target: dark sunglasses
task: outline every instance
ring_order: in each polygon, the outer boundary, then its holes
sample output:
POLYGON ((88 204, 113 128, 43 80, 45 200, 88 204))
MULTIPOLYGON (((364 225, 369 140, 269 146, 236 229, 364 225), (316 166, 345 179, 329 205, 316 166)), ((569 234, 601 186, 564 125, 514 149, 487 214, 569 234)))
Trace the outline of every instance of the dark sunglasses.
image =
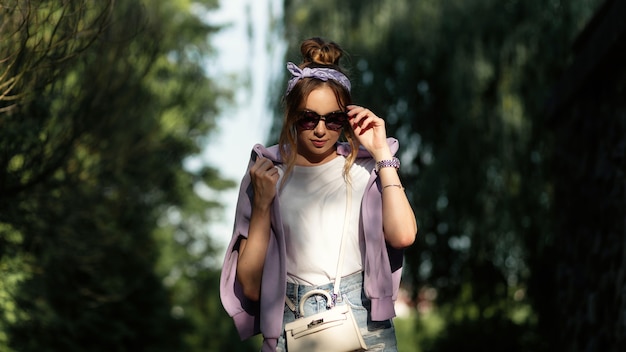
POLYGON ((329 113, 325 115, 320 115, 313 111, 307 110, 301 111, 301 117, 297 122, 300 127, 304 129, 309 130, 315 129, 318 124, 320 120, 323 120, 327 129, 331 130, 336 131, 342 128, 348 120, 348 116, 346 112, 342 111, 338 111, 329 113))

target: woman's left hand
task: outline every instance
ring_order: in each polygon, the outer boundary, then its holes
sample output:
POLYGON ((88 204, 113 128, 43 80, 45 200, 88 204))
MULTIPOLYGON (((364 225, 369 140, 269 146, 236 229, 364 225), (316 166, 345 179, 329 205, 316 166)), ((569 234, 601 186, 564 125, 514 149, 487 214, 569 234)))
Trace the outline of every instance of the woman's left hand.
POLYGON ((385 121, 377 116, 370 110, 360 106, 352 105, 347 106, 350 126, 352 127, 358 140, 371 154, 375 155, 379 152, 383 151, 388 148, 386 131, 385 126, 385 121))
MULTIPOLYGON (((402 189, 401 182, 397 170, 391 167, 383 168, 377 172, 381 188, 382 197, 383 225, 385 239, 388 244, 395 248, 405 248, 414 242, 417 231, 417 225, 414 213, 404 191, 402 189), (384 191, 386 185, 394 185, 400 187, 391 187, 384 191)), ((377 116, 368 109, 359 106, 351 105, 347 107, 350 125, 353 129, 356 137, 362 146, 366 148, 377 162, 383 160, 388 160, 392 158, 392 154, 386 140, 387 139, 385 121, 377 116)))

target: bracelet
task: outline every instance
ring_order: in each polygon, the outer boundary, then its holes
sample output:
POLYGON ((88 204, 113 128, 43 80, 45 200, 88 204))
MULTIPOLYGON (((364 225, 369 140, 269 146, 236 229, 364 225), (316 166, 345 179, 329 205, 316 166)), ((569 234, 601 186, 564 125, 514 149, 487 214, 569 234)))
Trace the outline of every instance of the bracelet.
POLYGON ((404 187, 400 184, 388 184, 390 185, 386 185, 382 187, 383 190, 389 187, 397 187, 402 190, 404 190, 404 187))
POLYGON ((388 167, 393 167, 397 169, 399 169, 400 165, 400 162, 398 158, 394 157, 391 159, 387 159, 376 162, 375 168, 376 172, 379 172, 381 168, 388 167))

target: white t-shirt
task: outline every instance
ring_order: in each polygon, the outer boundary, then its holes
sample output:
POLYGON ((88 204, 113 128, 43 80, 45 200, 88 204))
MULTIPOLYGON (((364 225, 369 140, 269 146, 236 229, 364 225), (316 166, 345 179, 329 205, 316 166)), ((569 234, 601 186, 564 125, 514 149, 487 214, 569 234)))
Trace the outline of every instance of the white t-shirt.
MULTIPOLYGON (((281 215, 286 237, 286 265, 288 282, 314 286, 329 283, 335 279, 346 208, 346 183, 343 176, 343 169, 346 159, 341 155, 326 163, 318 166, 295 166, 289 179, 279 194, 281 215)), ((358 235, 361 201, 375 161, 371 159, 357 159, 350 171, 352 186, 352 203, 341 277, 362 270, 362 259, 363 247, 358 235)))

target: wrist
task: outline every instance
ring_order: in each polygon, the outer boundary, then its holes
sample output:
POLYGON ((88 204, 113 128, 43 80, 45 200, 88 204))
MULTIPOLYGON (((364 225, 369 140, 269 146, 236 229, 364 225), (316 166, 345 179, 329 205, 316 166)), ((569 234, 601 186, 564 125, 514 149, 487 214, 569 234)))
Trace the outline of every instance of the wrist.
POLYGON ((383 147, 385 148, 382 148, 370 151, 370 152, 372 156, 376 161, 377 162, 383 160, 392 159, 393 155, 391 151, 388 147, 383 147))
POLYGON ((270 211, 272 202, 271 201, 257 200, 255 199, 252 204, 252 210, 257 213, 263 214, 264 213, 269 213, 270 211))
POLYGON ((377 173, 383 168, 395 168, 396 170, 400 168, 400 161, 399 159, 395 157, 390 157, 392 158, 378 160, 375 165, 375 169, 377 173))

